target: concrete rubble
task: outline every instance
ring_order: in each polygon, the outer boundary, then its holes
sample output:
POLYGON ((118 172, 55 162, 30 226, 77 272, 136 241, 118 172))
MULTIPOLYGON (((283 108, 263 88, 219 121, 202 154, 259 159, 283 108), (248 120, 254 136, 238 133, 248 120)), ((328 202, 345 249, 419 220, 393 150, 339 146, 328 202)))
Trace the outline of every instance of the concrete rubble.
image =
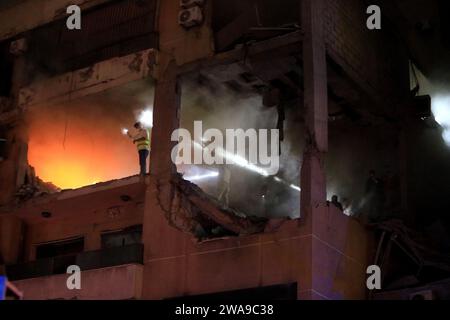
POLYGON ((29 165, 26 174, 25 183, 21 186, 20 186, 15 195, 16 200, 17 204, 23 202, 35 197, 39 197, 50 194, 56 193, 62 190, 58 188, 58 187, 51 183, 46 182, 42 181, 39 177, 36 176, 35 169, 29 165))
POLYGON ((269 224, 270 220, 265 218, 248 216, 231 208, 226 208, 214 198, 202 191, 199 187, 192 183, 181 178, 181 175, 177 174, 173 176, 171 183, 173 192, 172 193, 171 204, 170 208, 163 208, 167 219, 172 226, 182 231, 192 233, 199 239, 217 238, 225 236, 248 235, 264 232, 269 224))

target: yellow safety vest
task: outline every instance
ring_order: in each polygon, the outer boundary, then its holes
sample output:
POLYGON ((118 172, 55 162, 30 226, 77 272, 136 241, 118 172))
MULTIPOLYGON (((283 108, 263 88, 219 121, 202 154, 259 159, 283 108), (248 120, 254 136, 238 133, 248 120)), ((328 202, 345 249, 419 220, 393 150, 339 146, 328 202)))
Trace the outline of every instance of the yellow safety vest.
POLYGON ((137 148, 139 150, 150 150, 150 133, 148 129, 144 129, 146 132, 147 133, 146 138, 145 140, 140 140, 136 142, 137 148))

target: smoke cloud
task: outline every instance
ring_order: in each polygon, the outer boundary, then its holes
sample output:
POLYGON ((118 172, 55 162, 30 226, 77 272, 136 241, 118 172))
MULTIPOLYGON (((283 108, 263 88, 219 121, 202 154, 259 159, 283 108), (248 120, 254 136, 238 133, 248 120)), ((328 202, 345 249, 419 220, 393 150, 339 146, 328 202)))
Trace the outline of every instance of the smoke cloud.
MULTIPOLYGON (((299 217, 300 195, 298 190, 293 189, 290 185, 298 186, 300 182, 300 153, 301 143, 294 145, 290 141, 300 141, 301 130, 290 121, 286 121, 285 141, 281 143, 280 169, 277 177, 284 182, 278 182, 271 177, 266 177, 234 165, 228 166, 231 171, 231 177, 230 206, 237 209, 246 214, 269 217, 299 217)), ((190 131, 193 137, 193 127, 194 121, 203 121, 203 131, 212 128, 220 129, 225 134, 226 129, 276 129, 278 116, 276 108, 263 107, 262 96, 253 93, 239 94, 224 86, 201 86, 194 81, 190 80, 183 83, 182 108, 180 126, 190 131)), ((219 193, 221 176, 208 179, 192 181, 202 187, 204 191, 216 197, 219 193)), ((179 170, 184 171, 186 177, 200 175, 198 166, 186 166, 179 170)), ((217 171, 219 166, 202 166, 203 170, 217 171)), ((289 120, 296 117, 288 117, 289 120)))

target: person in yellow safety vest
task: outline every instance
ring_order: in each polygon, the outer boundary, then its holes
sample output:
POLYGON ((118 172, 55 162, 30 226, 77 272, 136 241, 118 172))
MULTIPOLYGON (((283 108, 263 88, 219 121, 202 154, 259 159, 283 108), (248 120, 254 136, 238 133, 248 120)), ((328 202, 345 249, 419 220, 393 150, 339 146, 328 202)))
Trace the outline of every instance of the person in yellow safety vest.
POLYGON ((139 121, 133 125, 137 131, 134 135, 128 132, 128 136, 132 139, 134 144, 136 144, 139 156, 140 170, 140 176, 143 177, 146 175, 147 171, 146 167, 147 163, 147 159, 149 155, 150 149, 150 131, 142 126, 142 125, 139 121))

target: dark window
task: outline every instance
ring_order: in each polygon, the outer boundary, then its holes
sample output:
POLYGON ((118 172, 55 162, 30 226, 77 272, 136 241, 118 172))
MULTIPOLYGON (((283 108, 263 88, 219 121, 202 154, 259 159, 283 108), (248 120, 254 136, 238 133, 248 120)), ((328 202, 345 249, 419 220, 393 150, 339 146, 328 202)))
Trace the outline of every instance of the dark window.
POLYGON ((59 257, 73 255, 83 252, 84 248, 84 238, 78 238, 74 239, 66 240, 44 244, 38 245, 36 249, 36 260, 41 259, 59 257))
POLYGON ((9 52, 10 41, 5 41, 7 42, 0 43, 0 96, 7 97, 11 94, 10 93, 12 82, 12 74, 13 70, 12 57, 9 52))
POLYGON ((141 243, 142 237, 142 225, 138 225, 130 227, 121 230, 109 232, 104 232, 101 237, 102 243, 102 249, 126 246, 128 245, 137 244, 141 243))
POLYGON ((129 54, 145 49, 157 47, 157 35, 155 27, 156 0, 119 0, 106 3, 83 12, 81 30, 67 30, 65 19, 61 19, 30 31, 29 36, 30 41, 28 57, 36 66, 42 72, 50 75, 83 68, 95 63, 115 57, 129 54))

